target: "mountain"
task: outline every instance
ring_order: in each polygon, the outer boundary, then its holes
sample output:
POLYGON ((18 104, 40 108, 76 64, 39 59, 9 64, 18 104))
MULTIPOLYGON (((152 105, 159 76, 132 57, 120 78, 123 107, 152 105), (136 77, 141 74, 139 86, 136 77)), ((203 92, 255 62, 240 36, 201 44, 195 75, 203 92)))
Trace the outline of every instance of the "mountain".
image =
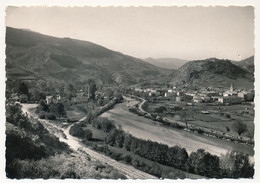
POLYGON ((186 63, 190 61, 182 59, 174 58, 160 58, 156 59, 152 58, 147 58, 143 60, 158 67, 170 69, 177 69, 186 63))
POLYGON ((68 38, 58 38, 41 34, 31 31, 18 29, 7 27, 6 32, 6 73, 8 78, 15 80, 25 80, 36 81, 41 80, 46 81, 69 82, 84 81, 90 78, 95 79, 98 83, 111 85, 112 84, 120 84, 129 85, 148 80, 148 81, 161 76, 165 76, 170 70, 160 68, 136 58, 113 51, 99 45, 86 41, 77 40, 68 38))
POLYGON ((169 75, 169 84, 180 87, 187 85, 187 86, 206 87, 208 86, 223 87, 223 88, 228 87, 233 84, 238 88, 253 88, 254 78, 253 74, 239 67, 228 60, 222 60, 215 58, 208 58, 210 59, 192 61, 187 63, 182 66, 176 71, 169 75))
POLYGON ((251 73, 254 73, 254 56, 252 56, 250 57, 245 59, 241 61, 234 61, 232 62, 233 64, 238 66, 243 69, 251 73))

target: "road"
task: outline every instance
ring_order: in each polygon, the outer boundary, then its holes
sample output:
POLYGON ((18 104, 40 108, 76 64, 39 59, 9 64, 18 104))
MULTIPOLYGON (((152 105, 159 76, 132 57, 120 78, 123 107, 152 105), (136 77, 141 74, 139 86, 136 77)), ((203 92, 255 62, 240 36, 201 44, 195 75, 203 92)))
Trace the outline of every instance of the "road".
MULTIPOLYGON (((82 152, 87 154, 91 156, 93 158, 99 161, 109 165, 120 171, 124 173, 127 178, 138 179, 156 179, 157 177, 151 175, 136 169, 132 166, 126 165, 115 160, 102 154, 92 150, 91 149, 86 147, 79 139, 70 135, 69 132, 70 128, 75 124, 73 124, 66 128, 62 128, 52 123, 47 120, 38 119, 39 121, 43 123, 44 126, 47 126, 47 129, 50 130, 50 127, 47 125, 51 125, 54 129, 55 127, 58 131, 62 131, 65 135, 65 138, 63 135, 55 134, 60 140, 61 141, 67 143, 71 149, 75 150, 77 153, 81 154, 82 152)), ((22 109, 24 113, 28 113, 26 114, 34 118, 38 118, 35 114, 31 113, 29 109, 34 108, 38 105, 36 104, 22 104, 22 109)), ((80 122, 85 120, 85 117, 78 121, 80 122)))

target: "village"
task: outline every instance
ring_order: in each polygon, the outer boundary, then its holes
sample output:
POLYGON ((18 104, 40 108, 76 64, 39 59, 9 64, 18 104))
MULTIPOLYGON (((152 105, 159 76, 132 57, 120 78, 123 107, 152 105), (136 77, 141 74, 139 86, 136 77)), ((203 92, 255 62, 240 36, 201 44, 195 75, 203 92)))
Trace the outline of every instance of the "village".
POLYGON ((182 89, 177 89, 176 87, 168 88, 160 89, 162 88, 132 88, 134 91, 140 94, 141 93, 145 94, 147 96, 152 97, 156 97, 168 99, 175 99, 176 102, 187 102, 188 105, 195 105, 195 103, 219 103, 231 105, 232 104, 240 104, 243 102, 253 102, 254 98, 254 92, 251 88, 250 90, 246 89, 235 89, 232 83, 230 87, 230 88, 226 89, 210 87, 204 88, 202 88, 198 90, 190 90, 186 88, 182 89))

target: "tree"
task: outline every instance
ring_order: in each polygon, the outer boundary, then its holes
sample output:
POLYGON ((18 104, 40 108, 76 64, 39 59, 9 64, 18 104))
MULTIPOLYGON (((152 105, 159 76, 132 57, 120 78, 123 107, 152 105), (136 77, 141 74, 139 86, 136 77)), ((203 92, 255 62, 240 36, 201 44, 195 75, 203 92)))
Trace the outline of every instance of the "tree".
POLYGON ((249 178, 253 177, 254 173, 254 165, 250 163, 248 154, 244 154, 239 152, 231 151, 226 154, 221 156, 220 159, 220 166, 222 170, 223 176, 222 174, 223 177, 234 178, 249 178))
POLYGON ((66 115, 66 111, 65 111, 63 103, 60 103, 60 102, 56 104, 57 112, 60 119, 60 116, 65 116, 66 115))
POLYGON ((37 108, 37 112, 43 111, 47 112, 49 110, 49 106, 46 104, 44 100, 40 100, 38 105, 37 108))
POLYGON ((87 82, 87 93, 88 99, 93 99, 94 101, 95 97, 95 93, 97 90, 96 84, 94 80, 93 79, 89 79, 87 82))
POLYGON ((189 170, 191 172, 193 172, 197 174, 202 175, 209 177, 213 177, 215 178, 219 177, 220 170, 220 166, 219 157, 218 157, 207 152, 206 153, 204 149, 198 149, 197 152, 192 152, 188 160, 189 170))
POLYGON ((234 129, 238 134, 240 137, 240 135, 248 130, 247 127, 248 126, 240 121, 235 121, 237 122, 234 122, 232 126, 234 129))
POLYGON ((28 86, 23 82, 19 85, 18 90, 18 95, 23 95, 21 94, 28 95, 29 91, 28 86))
POLYGON ((93 135, 91 130, 87 129, 85 129, 84 132, 84 139, 89 140, 92 138, 92 134, 93 135))
POLYGON ((167 110, 165 106, 161 106, 157 108, 155 108, 154 112, 157 113, 162 113, 167 110))
POLYGON ((65 89, 65 94, 68 98, 70 100, 74 97, 76 97, 76 89, 74 85, 70 83, 70 84, 67 85, 65 89))

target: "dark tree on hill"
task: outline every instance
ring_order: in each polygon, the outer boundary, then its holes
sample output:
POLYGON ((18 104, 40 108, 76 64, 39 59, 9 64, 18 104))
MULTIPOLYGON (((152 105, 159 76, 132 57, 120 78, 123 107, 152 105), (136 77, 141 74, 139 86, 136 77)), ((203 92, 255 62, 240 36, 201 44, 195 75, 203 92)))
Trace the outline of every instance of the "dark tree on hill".
POLYGON ((232 126, 234 129, 238 134, 240 137, 240 135, 248 130, 247 127, 248 126, 240 121, 235 121, 237 122, 234 122, 232 126))
POLYGON ((18 95, 23 95, 21 94, 28 95, 29 91, 28 86, 23 82, 19 85, 18 90, 18 95))
POLYGON ((253 177, 254 173, 254 164, 250 163, 248 155, 238 152, 232 151, 220 157, 220 166, 222 170, 223 177, 234 178, 248 178, 253 177))
POLYGON ((87 82, 87 93, 88 99, 95 99, 95 93, 97 90, 96 84, 94 80, 93 79, 89 79, 87 82))
POLYGON ((157 108, 155 108, 154 112, 157 113, 162 113, 167 110, 165 106, 161 106, 157 108))
POLYGON ((76 97, 76 89, 74 85, 70 83, 71 84, 68 84, 65 88, 65 94, 68 98, 70 100, 74 97, 76 97))
POLYGON ((220 173, 220 164, 219 157, 218 157, 207 152, 206 153, 204 149, 198 149, 197 152, 192 152, 188 160, 188 169, 190 172, 205 176, 209 177, 213 177, 215 178, 219 177, 220 173))
POLYGON ((46 104, 44 100, 40 100, 38 105, 37 108, 37 112, 41 112, 42 111, 47 112, 49 110, 49 106, 46 104))
POLYGON ((59 103, 56 104, 57 112, 60 118, 60 116, 65 116, 66 114, 66 110, 64 109, 64 105, 63 104, 59 102, 59 103))

